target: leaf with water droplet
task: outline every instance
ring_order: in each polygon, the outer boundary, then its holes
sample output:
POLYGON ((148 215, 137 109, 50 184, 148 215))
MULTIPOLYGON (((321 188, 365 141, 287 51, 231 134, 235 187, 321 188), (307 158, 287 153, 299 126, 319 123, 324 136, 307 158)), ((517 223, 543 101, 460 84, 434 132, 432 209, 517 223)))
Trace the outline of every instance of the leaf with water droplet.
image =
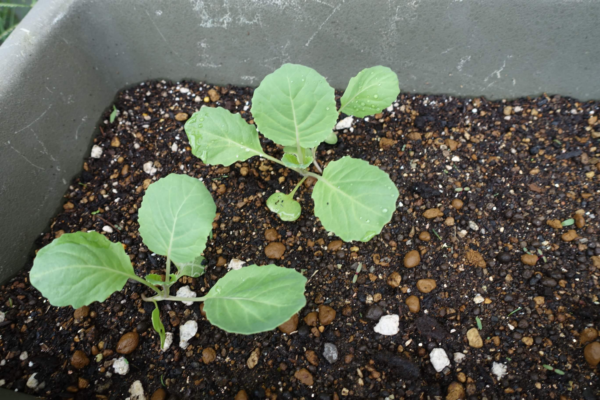
POLYGON ((395 101, 400 91, 397 75, 391 69, 381 66, 376 66, 363 70, 356 76, 351 79, 345 92, 341 99, 341 103, 340 112, 360 118, 376 114, 388 107, 395 101))
POLYGON ((298 219, 301 214, 301 205, 290 196, 283 193, 277 192, 274 193, 268 198, 267 203, 268 208, 273 212, 277 213, 281 220, 286 221, 294 221, 298 219))

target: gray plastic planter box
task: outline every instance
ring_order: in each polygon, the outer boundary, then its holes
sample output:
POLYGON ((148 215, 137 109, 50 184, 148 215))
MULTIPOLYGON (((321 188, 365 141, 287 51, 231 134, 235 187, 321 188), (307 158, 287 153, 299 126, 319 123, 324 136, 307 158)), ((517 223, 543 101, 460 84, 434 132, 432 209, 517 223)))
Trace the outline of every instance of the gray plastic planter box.
POLYGON ((118 90, 146 79, 193 79, 225 84, 257 85, 263 77, 287 61, 311 66, 327 77, 332 85, 343 90, 350 78, 362 68, 383 63, 398 72, 403 92, 442 93, 464 96, 484 96, 493 99, 552 93, 584 99, 600 99, 600 50, 600 2, 595 0, 427 0, 323 0, 319 1, 293 0, 41 0, 0 49, 0 239, 4 249, 0 254, 0 281, 4 282, 25 265, 36 237, 45 229, 72 177, 80 171, 83 157, 88 155, 99 117, 110 104, 118 90))

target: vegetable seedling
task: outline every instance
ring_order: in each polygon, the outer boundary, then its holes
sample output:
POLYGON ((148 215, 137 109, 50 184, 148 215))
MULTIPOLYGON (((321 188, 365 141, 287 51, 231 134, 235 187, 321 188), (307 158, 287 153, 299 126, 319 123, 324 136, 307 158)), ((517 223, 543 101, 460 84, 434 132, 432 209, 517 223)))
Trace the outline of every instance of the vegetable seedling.
POLYGON ((321 75, 311 68, 294 64, 286 64, 266 77, 254 92, 251 111, 256 126, 249 124, 238 114, 233 114, 223 108, 203 107, 186 122, 185 128, 193 154, 207 164, 219 164, 227 166, 257 156, 282 165, 298 173, 302 178, 290 194, 276 192, 267 199, 267 207, 285 221, 296 221, 301 213, 301 205, 293 198, 302 181, 309 177, 317 180, 312 193, 315 214, 325 228, 347 242, 357 240, 365 242, 381 232, 383 226, 391 220, 399 194, 394 184, 386 173, 365 161, 345 156, 329 163, 323 170, 317 160, 317 148, 324 141, 333 145, 338 140, 333 130, 340 113, 360 118, 375 114, 391 105, 399 93, 398 78, 391 69, 381 66, 367 68, 351 79, 337 111, 334 90, 321 75), (281 160, 264 153, 259 140, 258 131, 267 138, 282 146, 284 153, 281 160), (309 171, 312 165, 320 174, 309 171))
POLYGON ((244 334, 251 334, 271 330, 288 320, 305 305, 304 291, 306 278, 296 271, 274 265, 259 266, 253 265, 229 272, 215 284, 205 296, 192 298, 171 296, 169 288, 183 276, 197 278, 204 273, 203 254, 216 212, 216 207, 208 190, 199 180, 185 175, 172 174, 150 185, 145 193, 139 213, 139 232, 146 246, 153 252, 166 257, 166 268, 165 279, 156 274, 146 275, 144 280, 135 274, 132 264, 121 243, 114 243, 98 232, 80 232, 64 234, 38 252, 30 273, 30 282, 55 306, 70 306, 78 308, 96 301, 102 302, 115 292, 122 290, 129 279, 139 282, 154 291, 155 295, 151 297, 141 296, 144 301, 154 302, 155 308, 152 314, 152 323, 161 339, 161 349, 164 345, 165 329, 161 321, 157 301, 181 301, 204 302, 204 312, 212 324, 228 332, 244 334), (172 274, 172 263, 177 267, 177 272, 172 274))

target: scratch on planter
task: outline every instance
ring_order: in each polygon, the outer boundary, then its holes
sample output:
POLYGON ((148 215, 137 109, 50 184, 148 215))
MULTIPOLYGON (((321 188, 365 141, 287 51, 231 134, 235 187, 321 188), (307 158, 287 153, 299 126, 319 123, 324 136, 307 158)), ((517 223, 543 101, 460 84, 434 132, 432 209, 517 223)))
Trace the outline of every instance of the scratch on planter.
POLYGON ((34 167, 40 170, 44 170, 45 169, 35 164, 31 161, 24 155, 14 147, 8 142, 10 148, 23 158, 24 160, 34 167))
POLYGON ((83 117, 80 123, 76 129, 75 136, 75 140, 78 140, 78 134, 81 127, 83 123, 85 123, 87 120, 87 115, 83 117))
POLYGON ((187 65, 191 65, 183 58, 182 58, 178 52, 172 48, 170 44, 163 34, 162 32, 152 18, 147 10, 145 10, 146 15, 147 14, 148 18, 152 23, 155 28, 167 46, 180 60, 181 61, 187 65))
POLYGON ((503 64, 499 69, 492 72, 489 76, 484 79, 484 82, 486 82, 495 75, 497 79, 501 79, 501 72, 505 69, 507 60, 508 59, 512 58, 512 55, 509 55, 504 59, 503 64))
POLYGON ((340 2, 332 11, 326 19, 322 22, 318 28, 309 39, 305 45, 305 46, 309 46, 310 43, 322 28, 327 22, 341 6, 343 4, 343 0, 341 4, 340 2))
POLYGON ((464 68, 465 63, 471 60, 471 56, 461 57, 459 64, 457 66, 457 70, 462 72, 463 66, 464 68))
POLYGON ((29 128, 42 118, 43 118, 45 114, 49 111, 52 106, 52 104, 50 104, 48 108, 38 117, 26 126, 14 132, 14 134, 17 134, 29 128))

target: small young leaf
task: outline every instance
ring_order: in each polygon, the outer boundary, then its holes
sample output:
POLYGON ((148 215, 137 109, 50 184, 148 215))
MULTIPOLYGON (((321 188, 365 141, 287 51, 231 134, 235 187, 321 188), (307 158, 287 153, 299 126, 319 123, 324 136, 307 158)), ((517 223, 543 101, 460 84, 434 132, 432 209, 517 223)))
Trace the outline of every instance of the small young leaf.
POLYGON ((334 145, 338 142, 338 137, 336 133, 332 131, 324 140, 327 144, 334 145))
MULTIPOLYGON (((160 275, 154 274, 148 274, 150 275, 146 275, 144 279, 148 282, 154 285, 156 285, 163 286, 165 283, 160 275)), ((173 283, 177 280, 177 276, 174 274, 170 274, 169 284, 173 283)))
POLYGON ((294 270, 273 265, 261 266, 252 265, 238 270, 232 270, 219 280, 205 297, 204 310, 209 321, 214 325, 228 332, 247 335, 272 330, 288 320, 306 304, 304 293, 306 278, 294 270))
POLYGON ((113 110, 110 115, 109 118, 110 123, 113 123, 117 116, 119 112, 113 104, 113 110))
POLYGON ((154 301, 155 307, 155 308, 152 313, 151 317, 154 330, 159 334, 161 346, 161 350, 164 346, 166 335, 165 329, 163 324, 160 318, 160 311, 157 303, 155 302, 154 301))
POLYGON ((481 319, 478 317, 474 318, 476 319, 476 323, 477 323, 478 330, 482 330, 483 328, 481 319))
POLYGON ((311 154, 304 154, 304 163, 299 163, 296 154, 289 153, 285 153, 281 160, 283 164, 290 168, 300 168, 304 169, 311 165, 313 158, 311 154))
POLYGON ((251 111, 258 128, 264 136, 283 146, 300 146, 306 148, 314 147, 323 141, 331 132, 336 123, 338 114, 336 108, 334 90, 320 74, 311 68, 294 64, 285 64, 276 71, 266 76, 254 93, 251 111))
POLYGON ((298 219, 301 214, 301 205, 290 196, 279 192, 274 193, 268 198, 267 203, 268 208, 273 212, 277 213, 281 220, 286 221, 294 221, 298 219))
POLYGON ((340 112, 360 118, 376 114, 388 107, 394 102, 400 92, 398 79, 396 73, 387 67, 380 66, 376 66, 362 70, 357 76, 350 79, 348 86, 341 99, 341 103, 340 112))
POLYGON ((176 263, 177 268, 180 276, 188 276, 194 278, 201 276, 205 272, 205 268, 202 264, 205 258, 200 255, 193 260, 189 262, 183 263, 176 263))
POLYGON ((233 114, 223 108, 203 107, 197 112, 185 123, 185 130, 188 137, 193 154, 207 164, 213 165, 220 164, 228 166, 236 162, 242 162, 252 157, 263 153, 255 126, 249 124, 238 114, 233 114))
POLYGON ((134 271, 129 258, 120 243, 113 243, 98 232, 77 232, 64 234, 39 251, 34 261, 30 274, 30 281, 49 301, 52 305, 60 307, 70 305, 74 308, 78 308, 96 301, 102 302, 113 293, 122 289, 130 277, 135 277, 134 271))
POLYGON ((169 257, 174 263, 182 263, 192 261, 204 250, 208 236, 212 228, 212 223, 216 215, 216 207, 211 195, 202 182, 187 175, 170 174, 149 186, 143 199, 139 214, 139 232, 148 248, 155 253, 169 257))
POLYGON ((555 369, 553 367, 549 365, 543 364, 543 367, 546 369, 551 371, 555 369))
POLYGON ((559 369, 554 369, 554 372, 559 375, 565 375, 565 372, 559 369))
POLYGON ((568 226, 573 225, 575 221, 573 220, 575 219, 568 219, 564 221, 560 224, 564 227, 568 226))
POLYGON ((312 195, 314 202, 315 215, 320 219, 323 226, 328 230, 333 232, 343 240, 347 242, 354 240, 366 242, 381 231, 384 225, 390 221, 394 211, 399 194, 397 188, 386 173, 365 161, 343 156, 340 160, 330 162, 323 172, 323 176, 316 182, 312 195))

